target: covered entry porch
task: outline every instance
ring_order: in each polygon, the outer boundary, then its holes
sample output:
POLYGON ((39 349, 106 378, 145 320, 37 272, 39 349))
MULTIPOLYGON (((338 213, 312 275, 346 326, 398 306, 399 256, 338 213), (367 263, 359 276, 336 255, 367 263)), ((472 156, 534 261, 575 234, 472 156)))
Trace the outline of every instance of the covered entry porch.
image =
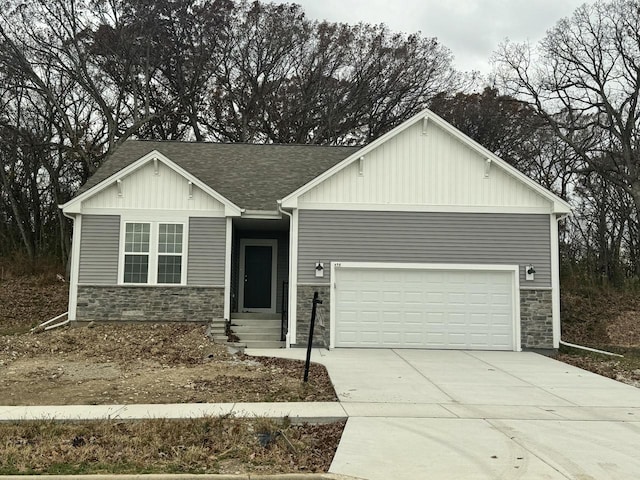
POLYGON ((289 218, 266 219, 234 218, 232 222, 230 328, 233 339, 252 348, 270 348, 283 347, 287 326, 289 263, 289 218))

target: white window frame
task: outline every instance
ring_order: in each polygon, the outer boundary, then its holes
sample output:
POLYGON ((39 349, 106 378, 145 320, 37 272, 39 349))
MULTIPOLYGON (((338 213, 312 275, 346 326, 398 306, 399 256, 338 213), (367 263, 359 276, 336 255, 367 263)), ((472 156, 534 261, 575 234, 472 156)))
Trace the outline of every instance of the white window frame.
POLYGON ((153 220, 128 218, 121 221, 119 253, 118 278, 118 284, 126 286, 182 286, 186 285, 188 252, 187 253, 188 232, 188 221, 162 220, 153 220), (125 255, 133 255, 138 253, 125 252, 126 224, 138 224, 137 223, 150 224, 149 266, 148 279, 148 283, 124 283, 124 271, 125 255), (160 224, 169 224, 182 225, 182 254, 166 253, 159 253, 159 228, 160 224), (157 283, 158 271, 158 259, 160 255, 181 256, 181 279, 180 283, 157 283))
POLYGON ((120 253, 121 261, 120 261, 122 273, 119 277, 122 283, 128 285, 145 285, 149 283, 151 279, 151 264, 153 237, 153 226, 151 222, 135 221, 124 222, 121 234, 121 238, 120 253), (149 225, 149 249, 145 252, 128 252, 125 250, 126 242, 126 235, 127 225, 136 225, 134 224, 149 225), (124 282, 125 264, 125 259, 127 255, 146 255, 148 260, 147 265, 148 270, 147 275, 147 282, 143 283, 137 282, 124 282))

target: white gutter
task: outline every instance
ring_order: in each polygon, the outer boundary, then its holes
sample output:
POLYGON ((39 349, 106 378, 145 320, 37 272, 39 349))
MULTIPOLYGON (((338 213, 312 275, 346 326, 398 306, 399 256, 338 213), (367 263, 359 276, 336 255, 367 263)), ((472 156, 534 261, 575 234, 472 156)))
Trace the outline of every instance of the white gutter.
POLYGON ((624 356, 619 354, 614 353, 596 349, 579 345, 574 344, 560 340, 559 344, 569 347, 588 351, 601 354, 618 357, 623 358, 624 358, 624 356))

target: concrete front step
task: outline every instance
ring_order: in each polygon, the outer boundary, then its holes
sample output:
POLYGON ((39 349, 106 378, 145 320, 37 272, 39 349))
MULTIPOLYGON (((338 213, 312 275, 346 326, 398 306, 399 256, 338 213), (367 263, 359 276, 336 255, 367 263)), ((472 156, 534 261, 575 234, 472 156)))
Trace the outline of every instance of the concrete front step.
POLYGON ((280 341, 281 336, 279 330, 276 334, 266 334, 261 332, 249 333, 243 333, 233 332, 239 338, 241 342, 258 340, 261 341, 280 341))
POLYGON ((238 312, 236 313, 231 313, 231 321, 238 319, 261 319, 280 320, 282 317, 280 313, 270 314, 271 313, 248 312, 238 312))
POLYGON ((254 320, 240 319, 236 319, 231 321, 231 328, 238 327, 247 327, 259 329, 260 328, 281 328, 281 320, 254 320))
POLYGON ((244 333, 260 333, 274 335, 280 335, 281 329, 281 325, 275 326, 265 326, 243 325, 235 325, 230 328, 237 334, 244 333))
POLYGON ((281 318, 280 314, 249 313, 234 313, 231 317, 231 329, 234 335, 237 336, 239 343, 246 344, 248 348, 283 348, 285 343, 280 341, 281 335, 281 318))
POLYGON ((239 343, 245 344, 247 348, 263 349, 274 348, 285 348, 285 342, 277 341, 265 341, 253 340, 247 341, 241 340, 239 343))

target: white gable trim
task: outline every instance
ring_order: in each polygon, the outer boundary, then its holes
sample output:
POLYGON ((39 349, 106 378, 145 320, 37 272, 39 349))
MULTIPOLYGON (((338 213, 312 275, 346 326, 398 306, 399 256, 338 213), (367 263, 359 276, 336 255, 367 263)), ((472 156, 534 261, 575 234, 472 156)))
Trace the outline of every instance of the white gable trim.
POLYGON ((229 200, 224 197, 164 155, 156 150, 153 150, 126 167, 113 174, 63 205, 59 205, 65 213, 82 213, 81 208, 81 202, 95 195, 109 187, 114 183, 131 174, 147 163, 152 161, 156 162, 161 161, 168 167, 184 177, 203 191, 225 206, 225 216, 241 216, 242 209, 229 200))
POLYGON ((281 202, 284 208, 297 208, 298 198, 333 175, 359 160, 378 147, 420 121, 433 123, 469 147, 516 179, 520 181, 551 202, 553 206, 552 213, 571 213, 571 208, 567 202, 543 187, 521 172, 516 169, 484 147, 438 116, 429 110, 425 109, 413 117, 353 154, 290 194, 283 198, 281 202))

